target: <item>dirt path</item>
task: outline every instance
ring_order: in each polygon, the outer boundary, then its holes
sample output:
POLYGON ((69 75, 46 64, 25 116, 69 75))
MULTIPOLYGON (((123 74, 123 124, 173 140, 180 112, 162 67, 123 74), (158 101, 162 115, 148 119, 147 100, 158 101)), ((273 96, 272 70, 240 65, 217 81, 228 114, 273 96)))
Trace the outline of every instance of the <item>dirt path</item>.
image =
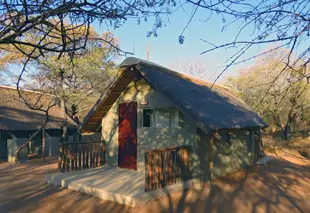
POLYGON ((183 192, 175 193, 157 200, 152 201, 141 207, 133 208, 98 199, 93 197, 68 190, 50 186, 45 183, 43 178, 46 173, 57 172, 57 166, 55 159, 51 159, 45 164, 35 161, 23 164, 16 165, 7 163, 0 164, 0 213, 13 212, 36 212, 40 213, 61 212, 83 212, 87 213, 98 212, 137 212, 141 213, 160 212, 249 212, 253 213, 266 212, 270 213, 275 212, 310 212, 310 161, 301 156, 297 156, 286 153, 280 153, 276 160, 270 163, 268 167, 262 168, 252 169, 252 171, 241 171, 231 176, 222 178, 214 183, 210 194, 209 186, 200 191, 188 190, 183 192))

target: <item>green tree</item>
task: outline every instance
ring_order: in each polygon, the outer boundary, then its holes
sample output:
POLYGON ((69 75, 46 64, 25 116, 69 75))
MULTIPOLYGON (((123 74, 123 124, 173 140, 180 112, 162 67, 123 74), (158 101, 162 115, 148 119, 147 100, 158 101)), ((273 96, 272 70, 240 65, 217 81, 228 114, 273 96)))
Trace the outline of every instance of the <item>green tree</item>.
MULTIPOLYGON (((114 59, 118 56, 117 50, 104 43, 99 40, 94 40, 93 42, 89 42, 86 49, 81 51, 72 58, 68 54, 64 54, 60 59, 57 54, 50 54, 35 62, 36 71, 32 72, 29 79, 34 79, 26 84, 28 88, 29 88, 55 94, 59 97, 63 98, 69 111, 68 112, 72 117, 75 113, 84 118, 89 109, 95 102, 98 98, 105 90, 107 85, 113 76, 114 75, 115 67, 114 59)), ((113 45, 118 46, 117 40, 112 33, 105 33, 99 37, 113 41, 113 45)))
POLYGON ((303 74, 309 70, 303 69, 303 65, 289 68, 283 63, 279 53, 264 58, 257 61, 255 65, 246 69, 240 71, 239 76, 228 78, 227 84, 236 91, 241 98, 262 116, 265 118, 268 123, 277 127, 282 131, 286 140, 290 137, 292 127, 297 121, 301 121, 304 114, 304 110, 310 106, 310 101, 309 97, 310 93, 310 88, 308 83, 303 74))
MULTIPOLYGON (((30 61, 28 57, 21 54, 19 60, 11 60, 6 63, 21 63, 24 67, 22 71, 17 77, 17 85, 19 96, 29 108, 45 112, 46 119, 39 131, 45 131, 45 125, 49 122, 48 115, 51 108, 56 105, 61 105, 63 113, 64 122, 63 140, 64 141, 66 137, 66 124, 67 114, 72 116, 77 113, 83 116, 94 103, 97 98, 104 92, 107 84, 113 75, 115 66, 114 60, 118 55, 118 42, 112 33, 105 33, 98 35, 92 28, 89 33, 90 36, 86 48, 77 51, 72 55, 69 53, 65 52, 60 56, 58 53, 50 52, 43 57, 39 57, 30 61), (48 107, 43 104, 41 98, 44 96, 39 96, 35 100, 27 98, 21 88, 39 91, 43 93, 51 94, 51 103, 48 107), (26 65, 31 67, 26 70, 26 65), (109 43, 104 41, 109 40, 109 43)), ((7 58, 14 58, 15 52, 11 52, 7 54, 7 58)), ((23 51, 27 51, 29 47, 23 45, 23 51)), ((29 140, 20 147, 23 147, 28 144, 29 140)), ((18 154, 21 149, 19 148, 16 154, 18 160, 18 154)), ((76 33, 74 35, 84 36, 82 34, 76 33)), ((30 39, 35 39, 29 34, 30 39)), ((82 29, 75 29, 76 32, 82 29)), ((41 146, 44 147, 44 141, 41 146)), ((42 157, 44 161, 44 155, 42 157)))
MULTIPOLYGON (((43 57, 48 53, 53 52, 61 55, 66 52, 72 54, 79 50, 84 49, 90 37, 90 29, 92 24, 96 22, 107 28, 116 28, 120 26, 129 19, 138 19, 142 18, 146 19, 151 16, 156 17, 155 28, 160 27, 159 22, 161 15, 170 14, 170 8, 176 7, 176 2, 172 0, 155 1, 117 0, 108 0, 106 1, 98 0, 6 0, 0 0, 0 46, 12 45, 18 51, 28 58, 36 59, 38 57, 43 57), (84 36, 76 36, 76 29, 80 29, 78 35, 82 34, 84 36), (35 39, 28 39, 30 34, 37 38, 35 39), (31 51, 23 51, 27 46, 31 51), (59 42, 49 42, 55 40, 59 42), (37 54, 32 53, 37 50, 37 54)), ((111 44, 108 40, 103 41, 111 44)))

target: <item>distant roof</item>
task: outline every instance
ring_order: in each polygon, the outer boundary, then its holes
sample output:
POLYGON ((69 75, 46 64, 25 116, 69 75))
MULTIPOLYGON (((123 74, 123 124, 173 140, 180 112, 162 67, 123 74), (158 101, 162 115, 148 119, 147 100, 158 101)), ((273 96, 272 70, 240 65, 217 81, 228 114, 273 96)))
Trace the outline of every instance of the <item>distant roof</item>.
MULTIPOLYGON (((21 99, 19 98, 18 93, 15 87, 3 86, 0 85, 0 130, 35 130, 41 126, 45 119, 45 115, 44 112, 29 109, 21 99)), ((60 129, 63 121, 62 116, 61 110, 59 106, 53 106, 49 111, 49 121, 46 127, 48 129, 60 129)), ((48 94, 27 90, 23 90, 23 95, 29 100, 35 100, 39 95, 42 96, 40 99, 44 107, 46 107, 50 101, 53 96, 48 94)), ((68 128, 76 128, 77 126, 73 120, 68 116, 68 128)))
POLYGON ((262 119, 228 88, 220 85, 215 85, 210 89, 212 83, 208 82, 183 74, 176 72, 154 63, 133 57, 129 57, 122 62, 120 66, 119 74, 115 81, 110 86, 106 93, 100 98, 85 118, 81 128, 85 131, 92 131, 99 125, 103 116, 114 102, 134 78, 138 72, 154 89, 171 100, 182 112, 187 114, 196 119, 197 123, 202 124, 206 129, 213 130, 254 127, 266 127, 267 125, 262 119))

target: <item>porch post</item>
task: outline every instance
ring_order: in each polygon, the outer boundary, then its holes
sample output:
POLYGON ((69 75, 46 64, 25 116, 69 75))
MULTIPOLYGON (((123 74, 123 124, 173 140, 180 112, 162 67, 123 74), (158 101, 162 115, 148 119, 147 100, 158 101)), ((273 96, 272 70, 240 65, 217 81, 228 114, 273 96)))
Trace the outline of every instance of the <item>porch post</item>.
POLYGON ((150 190, 149 182, 149 178, 148 163, 148 154, 145 150, 145 192, 151 191, 150 190))

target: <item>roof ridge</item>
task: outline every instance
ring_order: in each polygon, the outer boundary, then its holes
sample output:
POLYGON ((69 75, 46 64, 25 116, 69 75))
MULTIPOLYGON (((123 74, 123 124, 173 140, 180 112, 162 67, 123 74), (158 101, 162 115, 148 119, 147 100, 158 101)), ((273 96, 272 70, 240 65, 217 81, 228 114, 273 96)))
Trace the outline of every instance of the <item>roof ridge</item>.
MULTIPOLYGON (((159 65, 160 68, 159 71, 164 72, 171 75, 184 79, 189 80, 193 83, 199 83, 199 85, 211 87, 212 84, 213 86, 213 82, 206 80, 199 79, 198 77, 174 70, 163 66, 159 65)), ((232 91, 232 89, 224 85, 215 83, 214 86, 229 90, 230 91, 232 91)), ((147 66, 150 66, 146 63, 143 63, 147 66)), ((154 62, 153 64, 155 64, 154 62)))
POLYGON ((89 112, 80 126, 82 130, 90 131, 94 131, 101 123, 100 117, 104 115, 110 108, 111 102, 115 103, 118 97, 111 95, 114 89, 124 91, 129 83, 135 78, 138 71, 152 87, 164 96, 168 97, 173 105, 177 106, 183 113, 186 113, 198 122, 202 124, 208 129, 235 129, 253 127, 264 127, 268 125, 252 110, 244 103, 241 98, 237 98, 231 89, 221 85, 215 84, 214 89, 210 89, 212 83, 181 72, 175 71, 155 63, 132 57, 128 57, 121 63, 119 72, 125 74, 119 76, 115 84, 110 88, 108 92, 101 97, 89 112), (102 106, 106 107, 90 124, 89 122, 95 114, 99 112, 102 106), (118 83, 123 79, 124 81, 120 88, 116 88, 118 83), (104 102, 110 97, 109 102, 104 102))
MULTIPOLYGON (((213 82, 207 80, 203 80, 195 76, 175 70, 169 68, 153 62, 138 58, 134 57, 129 57, 124 60, 129 60, 133 61, 132 62, 128 64, 124 63, 124 61, 120 64, 120 67, 125 66, 136 64, 137 64, 140 62, 141 62, 146 66, 154 66, 154 65, 158 67, 160 72, 161 71, 165 72, 168 74, 174 75, 174 76, 185 79, 197 84, 198 83, 199 85, 211 87, 213 84, 213 82)), ((232 91, 232 89, 224 85, 215 83, 214 86, 229 90, 230 91, 232 91)))

